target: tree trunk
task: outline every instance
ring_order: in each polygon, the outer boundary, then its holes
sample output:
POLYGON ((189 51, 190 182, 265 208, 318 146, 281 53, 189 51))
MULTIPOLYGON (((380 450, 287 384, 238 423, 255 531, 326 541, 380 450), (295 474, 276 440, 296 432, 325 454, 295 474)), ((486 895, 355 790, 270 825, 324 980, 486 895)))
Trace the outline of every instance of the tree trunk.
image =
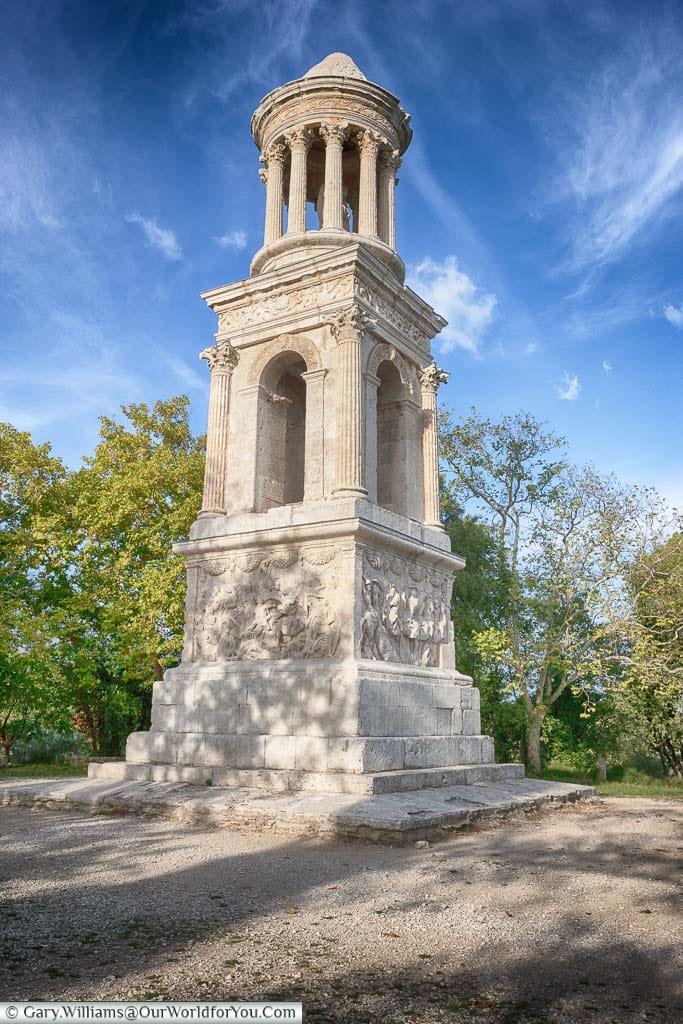
POLYGON ((0 767, 4 767, 8 765, 10 761, 10 754, 13 741, 5 738, 0 738, 0 744, 2 747, 2 753, 0 753, 0 767))
POLYGON ((598 758, 596 761, 595 773, 596 771, 596 783, 607 783, 607 760, 604 758, 598 758))
POLYGON ((541 755, 540 740, 542 727, 545 714, 545 709, 541 709, 534 707, 527 708, 527 736, 526 740, 527 758, 527 766, 530 772, 536 775, 540 775, 541 771, 541 755))

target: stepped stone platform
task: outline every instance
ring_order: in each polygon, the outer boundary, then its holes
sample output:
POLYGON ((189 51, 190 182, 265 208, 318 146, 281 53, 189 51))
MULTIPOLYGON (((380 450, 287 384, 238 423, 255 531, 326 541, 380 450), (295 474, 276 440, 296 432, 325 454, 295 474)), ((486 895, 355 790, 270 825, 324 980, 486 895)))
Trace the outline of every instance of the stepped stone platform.
POLYGON ((449 833, 526 812, 532 812, 595 798, 593 788, 541 780, 516 779, 445 786, 400 793, 366 794, 277 793, 249 788, 225 788, 184 783, 89 779, 10 781, 0 784, 0 806, 18 805, 26 807, 109 814, 136 814, 170 818, 187 823, 258 832, 276 832, 295 836, 366 840, 396 844, 446 837, 449 833))

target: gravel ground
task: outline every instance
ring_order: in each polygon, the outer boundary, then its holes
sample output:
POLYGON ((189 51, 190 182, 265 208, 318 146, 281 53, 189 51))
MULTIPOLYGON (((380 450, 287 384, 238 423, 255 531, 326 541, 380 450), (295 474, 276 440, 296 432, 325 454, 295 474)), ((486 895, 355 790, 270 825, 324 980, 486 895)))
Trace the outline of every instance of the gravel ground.
POLYGON ((328 1022, 540 1022, 680 1021, 680 918, 675 915, 682 807, 666 800, 612 799, 462 835, 422 850, 244 835, 131 817, 119 818, 11 808, 0 809, 0 893, 0 999, 97 998, 197 999, 301 998, 307 1021, 328 1022))

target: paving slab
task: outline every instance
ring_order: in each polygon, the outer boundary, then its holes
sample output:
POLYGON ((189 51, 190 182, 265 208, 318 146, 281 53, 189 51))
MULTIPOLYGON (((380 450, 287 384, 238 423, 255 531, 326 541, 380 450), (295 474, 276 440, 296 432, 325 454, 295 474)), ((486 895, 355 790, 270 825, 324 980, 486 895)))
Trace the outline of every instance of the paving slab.
POLYGON ((502 819, 518 812, 529 812, 595 797, 594 788, 534 779, 523 779, 493 784, 478 783, 379 795, 272 793, 246 788, 204 787, 179 783, 84 779, 9 781, 0 784, 0 805, 72 810, 106 814, 135 814, 165 817, 191 823, 242 830, 283 832, 292 835, 367 839, 388 842, 406 842, 421 838, 437 838, 454 830, 465 829, 485 820, 502 819))

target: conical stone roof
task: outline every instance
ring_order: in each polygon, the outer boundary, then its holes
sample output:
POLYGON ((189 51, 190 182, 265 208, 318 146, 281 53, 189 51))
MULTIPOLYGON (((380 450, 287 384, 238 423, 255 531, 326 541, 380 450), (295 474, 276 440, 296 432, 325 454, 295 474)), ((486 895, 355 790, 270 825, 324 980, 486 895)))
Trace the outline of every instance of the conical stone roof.
POLYGON ((327 56, 320 62, 311 68, 303 77, 307 78, 324 77, 342 77, 366 80, 366 77, 350 56, 341 52, 335 52, 327 56))

